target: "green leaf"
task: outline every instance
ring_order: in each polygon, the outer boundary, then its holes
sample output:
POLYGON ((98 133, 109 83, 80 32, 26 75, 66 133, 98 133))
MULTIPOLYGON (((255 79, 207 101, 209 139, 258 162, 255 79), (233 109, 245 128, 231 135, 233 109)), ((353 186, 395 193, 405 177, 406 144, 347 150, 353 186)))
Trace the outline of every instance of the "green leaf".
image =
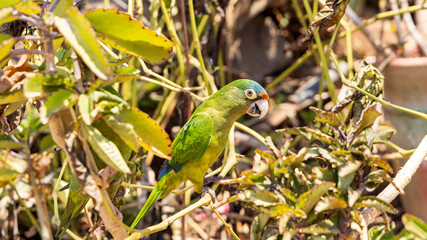
POLYGON ((340 167, 339 172, 338 170, 338 175, 339 177, 343 177, 356 172, 360 167, 362 164, 362 162, 360 161, 348 161, 347 163, 340 167))
POLYGON ((120 111, 118 117, 123 121, 121 122, 127 123, 133 126, 135 132, 139 137, 138 141, 140 146, 152 152, 156 155, 163 158, 170 159, 170 155, 173 151, 171 147, 171 141, 168 134, 160 127, 156 121, 149 117, 149 115, 143 112, 136 108, 127 109, 125 108, 120 111))
POLYGON ((259 239, 259 233, 263 232, 263 228, 267 225, 267 223, 270 218, 269 214, 265 213, 261 213, 255 217, 251 225, 250 234, 250 239, 253 240, 259 239))
POLYGON ((1 67, 7 63, 6 59, 5 58, 11 51, 14 45, 15 41, 15 39, 10 36, 6 34, 0 34, 0 62, 1 60, 0 67, 1 67))
POLYGON ((135 56, 142 58, 151 63, 155 64, 159 64, 170 58, 172 49, 175 44, 166 38, 149 29, 143 24, 126 13, 120 12, 116 9, 97 9, 93 10, 89 10, 85 15, 97 32, 101 41, 122 51, 135 56))
POLYGON ((371 166, 384 169, 385 170, 390 173, 393 173, 393 169, 390 165, 389 163, 382 159, 374 157, 370 157, 369 159, 368 157, 368 165, 371 166))
POLYGON ((136 134, 132 125, 127 123, 122 123, 117 120, 114 116, 110 115, 106 116, 103 116, 106 122, 120 137, 134 152, 138 152, 139 146, 138 137, 136 134))
POLYGON ((0 149, 21 149, 22 147, 23 146, 19 143, 17 143, 11 140, 0 140, 0 149))
POLYGON ((368 109, 363 113, 363 117, 357 124, 357 128, 355 132, 355 136, 356 135, 365 129, 371 126, 375 121, 381 114, 381 113, 376 110, 376 106, 374 105, 368 109))
POLYGON ((79 111, 83 121, 88 125, 91 125, 92 121, 91 112, 91 100, 89 96, 85 94, 81 94, 78 99, 77 106, 78 104, 79 111))
POLYGON ((126 163, 128 163, 128 159, 129 161, 131 154, 132 156, 132 150, 122 139, 107 123, 104 118, 99 118, 101 119, 95 120, 92 124, 92 126, 99 130, 103 136, 112 142, 117 147, 126 163))
POLYGON ((335 113, 331 112, 323 111, 323 110, 312 107, 310 107, 310 109, 318 114, 318 115, 314 117, 314 121, 324 123, 334 127, 339 127, 341 124, 338 119, 335 113))
POLYGON ((27 79, 24 83, 23 90, 25 95, 27 98, 31 98, 42 97, 43 95, 43 87, 42 85, 44 77, 42 74, 38 73, 34 75, 36 76, 27 79))
POLYGON ((3 187, 7 185, 8 183, 8 181, 10 181, 16 178, 19 173, 16 171, 11 169, 5 168, 0 168, 0 187, 3 187))
POLYGON ((3 115, 4 116, 2 117, 7 116, 13 113, 17 110, 22 107, 22 105, 26 103, 27 100, 22 100, 22 101, 10 103, 7 107, 8 108, 4 111, 3 115))
POLYGON ((323 220, 322 222, 308 226, 309 227, 299 228, 298 230, 300 233, 313 234, 317 235, 322 234, 328 234, 335 233, 335 234, 339 233, 339 230, 335 224, 329 220, 323 220))
POLYGON ((40 6, 32 1, 30 0, 24 0, 14 6, 17 10, 23 13, 28 15, 35 14, 39 14, 41 11, 42 10, 40 6))
POLYGON ((427 239, 427 224, 426 224, 420 219, 410 214, 406 214, 405 212, 402 217, 402 221, 405 227, 405 229, 412 233, 418 237, 422 239, 427 239))
POLYGON ((347 204, 345 200, 338 198, 334 196, 326 196, 316 204, 314 211, 317 214, 323 211, 335 209, 345 209, 347 206, 347 204))
POLYGON ((385 211, 389 213, 394 214, 396 213, 396 211, 392 205, 378 198, 370 196, 366 196, 358 199, 356 203, 354 204, 354 208, 365 207, 373 208, 377 209, 381 211, 385 211))
POLYGON ((115 70, 114 71, 114 76, 115 82, 125 82, 131 80, 137 76, 140 72, 139 70, 133 67, 122 67, 115 70))
POLYGON ((8 104, 17 102, 21 102, 27 100, 22 90, 15 90, 15 91, 4 93, 6 94, 0 94, 0 105, 3 104, 8 104))
MULTIPOLYGON (((0 25, 2 25, 4 23, 10 22, 15 20, 19 18, 12 16, 13 8, 9 7, 1 9, 0 10, 0 25)), ((0 2, 0 6, 3 2, 3 0, 1 4, 0 2)))
POLYGON ((22 1, 20 0, 3 0, 1 1, 0 2, 0 8, 2 8, 12 6, 19 3, 20 2, 22 1))
POLYGON ((244 199, 254 205, 260 207, 270 207, 278 205, 280 203, 280 199, 273 193, 266 190, 256 189, 250 189, 240 193, 244 195, 240 198, 244 199))
POLYGON ((54 21, 55 25, 67 41, 75 50, 80 56, 85 63, 92 71, 95 75, 102 79, 106 80, 109 78, 110 72, 107 61, 98 42, 94 32, 86 18, 79 12, 77 8, 73 7, 66 10, 64 17, 55 16, 54 21))
POLYGON ((131 172, 120 152, 116 145, 111 141, 104 137, 99 130, 91 126, 82 123, 81 126, 85 137, 93 150, 103 162, 117 170, 124 173, 129 173, 131 172))
POLYGON ((64 108, 69 107, 72 105, 72 98, 74 94, 73 92, 63 89, 61 89, 56 92, 55 92, 49 97, 47 99, 44 105, 40 108, 40 112, 42 116, 46 117, 50 117, 53 113, 59 110, 64 108))
POLYGON ((324 194, 328 192, 329 188, 333 187, 335 184, 332 182, 324 182, 324 183, 314 186, 313 188, 302 194, 301 193, 300 197, 297 199, 296 204, 300 210, 301 209, 306 213, 308 213, 321 198, 324 194))

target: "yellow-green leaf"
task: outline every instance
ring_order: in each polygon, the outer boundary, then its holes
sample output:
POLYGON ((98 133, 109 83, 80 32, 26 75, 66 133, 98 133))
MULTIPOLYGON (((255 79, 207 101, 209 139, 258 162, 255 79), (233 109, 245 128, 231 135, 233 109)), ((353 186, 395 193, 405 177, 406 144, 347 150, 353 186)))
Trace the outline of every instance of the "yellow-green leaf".
POLYGON ((347 204, 345 200, 338 198, 334 196, 327 196, 325 197, 317 203, 314 210, 316 214, 317 214, 323 211, 334 209, 345 209, 347 206, 347 204))
POLYGON ((20 2, 22 1, 20 0, 1 0, 0 3, 0 8, 9 7, 7 6, 12 6, 19 3, 20 2))
POLYGON ((7 61, 4 61, 6 56, 9 54, 13 47, 15 42, 15 39, 10 36, 6 34, 0 34, 0 62, 1 60, 0 67, 1 67, 7 63, 7 61))
POLYGON ((405 229, 417 236, 421 239, 427 239, 427 224, 425 223, 420 219, 410 214, 404 214, 402 217, 402 221, 405 227, 405 229))
POLYGON ((367 197, 362 197, 358 199, 356 203, 354 204, 354 208, 365 207, 374 208, 378 210, 385 211, 389 213, 395 214, 397 212, 396 211, 392 205, 378 198, 370 196, 365 196, 367 197))
POLYGON ((311 189, 306 192, 305 192, 297 199, 296 204, 297 205, 299 209, 301 209, 306 213, 308 213, 314 206, 323 195, 328 192, 329 188, 330 188, 335 185, 333 182, 323 182, 325 183, 321 184, 315 186, 311 189))
POLYGON ((89 10, 85 15, 95 29, 101 41, 122 51, 127 53, 144 59, 153 64, 159 64, 165 61, 171 56, 171 52, 175 44, 163 36, 149 29, 143 24, 126 13, 120 12, 116 9, 97 9, 93 10, 89 10))
POLYGON ((124 122, 129 124, 133 126, 135 132, 139 138, 139 144, 144 148, 152 152, 158 156, 163 158, 170 159, 170 154, 172 153, 171 142, 168 134, 158 125, 156 121, 149 117, 149 115, 143 112, 136 108, 127 109, 123 108, 120 112, 118 117, 124 122))
POLYGON ((17 91, 9 92, 4 94, 0 94, 0 105, 3 104, 15 103, 16 102, 21 102, 27 99, 24 94, 23 91, 19 90, 15 90, 17 91))
POLYGON ((90 24, 84 16, 79 12, 77 8, 73 7, 66 10, 64 17, 55 16, 54 21, 56 26, 66 40, 75 50, 86 64, 92 71, 98 77, 105 80, 109 78, 110 72, 107 61, 103 53, 92 28, 90 24))
POLYGON ((15 8, 19 11, 25 14, 31 15, 32 14, 39 14, 41 11, 42 10, 40 6, 32 1, 33 0, 25 0, 23 1, 22 1, 18 4, 15 5, 15 8))
POLYGON ((83 121, 88 125, 91 125, 92 121, 91 114, 91 100, 89 96, 85 94, 84 94, 79 95, 79 96, 77 104, 79 108, 79 111, 83 121))
POLYGON ((40 108, 40 112, 42 116, 46 117, 50 117, 53 113, 61 109, 68 107, 72 105, 72 100, 73 92, 63 89, 61 89, 56 92, 55 92, 50 96, 49 96, 44 105, 40 108))
POLYGON ((115 144, 103 136, 100 131, 93 127, 83 123, 81 124, 83 133, 90 145, 93 150, 104 163, 123 173, 129 173, 131 172, 125 161, 122 156, 119 150, 115 144))
POLYGON ((0 140, 0 149, 21 149, 22 147, 23 146, 19 143, 17 143, 11 140, 0 140))
POLYGON ((15 179, 16 177, 19 173, 16 171, 11 169, 5 168, 0 168, 0 187, 3 187, 8 184, 8 181, 11 180, 15 179))
POLYGON ((17 17, 13 16, 12 17, 13 8, 9 7, 7 8, 0 9, 0 25, 4 24, 2 23, 10 22, 17 19, 17 17))
POLYGON ((139 146, 138 137, 135 132, 133 127, 131 124, 119 122, 114 116, 110 115, 109 116, 105 116, 104 118, 107 124, 113 129, 113 131, 117 133, 120 137, 134 152, 138 152, 139 146))

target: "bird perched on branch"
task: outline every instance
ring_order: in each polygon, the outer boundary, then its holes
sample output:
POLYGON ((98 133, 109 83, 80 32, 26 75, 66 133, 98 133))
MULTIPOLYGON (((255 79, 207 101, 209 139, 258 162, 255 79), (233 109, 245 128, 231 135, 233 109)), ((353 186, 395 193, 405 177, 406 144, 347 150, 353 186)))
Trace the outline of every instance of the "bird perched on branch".
POLYGON ((246 79, 236 80, 225 86, 211 96, 198 107, 192 115, 188 122, 183 126, 172 144, 173 152, 170 160, 165 163, 159 175, 158 180, 153 190, 142 208, 133 222, 131 228, 135 227, 145 215, 153 204, 159 199, 165 196, 183 182, 189 179, 193 184, 196 192, 201 193, 202 191, 204 177, 208 169, 217 159, 224 150, 231 129, 235 121, 241 116, 246 113, 252 116, 261 118, 266 115, 268 108, 268 101, 269 97, 267 93, 261 85, 254 81, 246 79))

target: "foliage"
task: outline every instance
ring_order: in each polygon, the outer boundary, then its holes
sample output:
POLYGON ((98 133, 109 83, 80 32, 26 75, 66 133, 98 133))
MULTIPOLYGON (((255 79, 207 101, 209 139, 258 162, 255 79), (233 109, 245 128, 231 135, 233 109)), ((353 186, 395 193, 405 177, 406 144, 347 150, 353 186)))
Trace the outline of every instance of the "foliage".
MULTIPOLYGON (((355 101, 345 119, 337 113, 324 111, 316 108, 311 108, 316 114, 312 126, 284 129, 276 131, 298 136, 295 140, 288 140, 279 150, 273 145, 269 145, 271 152, 257 150, 254 159, 254 166, 252 170, 242 173, 241 189, 244 200, 259 213, 252 225, 252 239, 266 239, 272 235, 276 235, 288 239, 297 236, 301 238, 318 235, 322 235, 328 238, 338 235, 342 237, 354 230, 363 236, 364 216, 360 213, 361 208, 367 207, 394 214, 396 210, 388 203, 369 194, 385 181, 391 181, 392 168, 386 161, 375 156, 372 151, 378 143, 382 143, 388 140, 394 132, 392 128, 384 126, 374 131, 371 126, 381 114, 375 110, 376 105, 366 101, 362 104, 364 97, 354 97, 343 100, 347 103, 355 101), (291 146, 295 145, 301 138, 305 139, 304 147, 295 152, 291 150, 291 146)), ((366 79, 372 79, 371 85, 367 87, 371 92, 377 90, 372 85, 383 85, 375 79, 383 79, 382 75, 370 65, 365 65, 356 77, 363 86, 366 79)))

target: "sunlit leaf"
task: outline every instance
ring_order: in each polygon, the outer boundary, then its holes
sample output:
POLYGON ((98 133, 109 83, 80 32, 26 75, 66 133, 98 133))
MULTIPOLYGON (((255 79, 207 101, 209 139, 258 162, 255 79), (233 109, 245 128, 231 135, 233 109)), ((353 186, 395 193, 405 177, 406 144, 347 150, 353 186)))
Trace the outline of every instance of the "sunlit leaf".
POLYGON ((40 6, 32 1, 33 0, 24 0, 14 6, 17 10, 25 14, 31 15, 32 14, 39 14, 41 11, 42 10, 40 6))
POLYGON ((22 147, 23 146, 19 143, 15 142, 11 140, 0 140, 0 149, 21 149, 22 147))
POLYGON ((20 2, 22 1, 20 0, 3 0, 1 1, 0 2, 0 8, 2 8, 12 6, 19 3, 20 2))
POLYGON ((356 172, 360 167, 362 164, 362 162, 360 161, 347 161, 347 163, 340 167, 339 172, 338 170, 338 175, 339 177, 343 177, 356 172))
POLYGON ((24 82, 23 90, 26 97, 28 98, 32 98, 39 97, 43 96, 43 88, 42 83, 44 78, 42 74, 36 74, 35 76, 28 79, 24 82))
MULTIPOLYGON (((13 21, 17 19, 17 17, 16 16, 12 16, 13 8, 9 7, 5 8, 0 9, 0 25, 2 25, 4 23, 13 21)), ((1 1, 0 6, 3 2, 5 1, 1 1)))
POLYGON ((314 186, 313 188, 304 193, 300 195, 296 202, 296 205, 306 213, 308 213, 321 198, 323 195, 327 193, 329 189, 335 185, 335 183, 331 182, 324 182, 323 184, 314 186))
POLYGON ((88 142, 93 150, 103 162, 117 170, 124 173, 130 173, 130 170, 117 147, 114 143, 103 136, 100 131, 93 127, 82 123, 81 126, 85 137, 88 142))
POLYGON ((317 203, 314 209, 315 213, 317 214, 323 211, 335 209, 345 209, 347 206, 347 204, 345 200, 338 198, 334 196, 327 196, 325 197, 317 203))
POLYGON ((13 38, 10 36, 6 34, 0 34, 0 67, 1 67, 7 63, 5 58, 11 51, 15 43, 15 38, 13 38))
POLYGON ((417 236, 421 239, 427 239, 427 224, 423 222, 424 221, 410 214, 405 213, 402 217, 402 221, 405 227, 405 229, 417 236))
POLYGON ((121 67, 121 68, 114 70, 114 76, 115 82, 125 82, 134 79, 140 72, 139 70, 133 67, 121 67))
POLYGON ((243 199, 256 206, 263 207, 271 207, 276 205, 280 203, 280 199, 273 194, 273 193, 266 190, 255 189, 251 189, 245 191, 241 193, 241 199, 243 199))
POLYGON ((324 220, 322 222, 308 226, 309 227, 300 228, 297 230, 301 233, 316 234, 316 235, 320 234, 324 234, 339 233, 339 229, 338 228, 334 223, 329 220, 324 220))
POLYGON ((85 15, 97 32, 101 41, 118 49, 127 53, 144 59, 151 63, 156 64, 162 63, 170 57, 172 49, 175 44, 166 38, 149 29, 143 24, 126 13, 120 12, 116 9, 97 9, 93 10, 89 10, 85 15))
POLYGON ((45 103, 40 109, 42 116, 49 117, 55 112, 61 109, 68 107, 72 105, 72 102, 73 92, 63 89, 58 90, 60 91, 55 92, 50 96, 48 98, 45 103))
POLYGON ((390 173, 393 173, 393 168, 391 167, 389 163, 382 159, 374 157, 370 157, 369 159, 368 157, 368 165, 381 168, 385 170, 390 173))
POLYGON ((24 94, 22 90, 15 90, 17 91, 8 92, 4 94, 0 94, 0 104, 6 104, 18 102, 21 102, 27 99, 24 94))
POLYGON ((354 208, 365 207, 373 208, 377 209, 381 211, 385 211, 389 213, 395 214, 397 212, 396 211, 392 205, 378 198, 369 196, 365 196, 367 197, 362 197, 358 199, 356 203, 354 204, 354 208))
POLYGON ((67 41, 75 50, 86 64, 92 71, 98 77, 105 80, 109 78, 110 72, 106 59, 97 40, 94 32, 86 18, 77 10, 79 9, 73 7, 66 10, 64 17, 56 16, 54 18, 55 25, 67 41))
POLYGON ((376 106, 372 106, 364 112, 363 117, 357 124, 357 128, 355 132, 356 135, 365 129, 371 126, 375 121, 381 114, 381 113, 376 110, 376 106))
POLYGON ((105 122, 110 126, 112 130, 116 132, 121 138, 134 152, 138 152, 139 146, 138 137, 135 132, 133 127, 131 124, 119 122, 114 116, 110 115, 106 116, 104 116, 105 122))
POLYGON ((129 124, 133 126, 135 133, 138 135, 139 139, 138 139, 140 146, 152 152, 158 156, 164 158, 169 159, 172 152, 171 141, 168 134, 158 125, 156 121, 152 119, 149 115, 143 112, 136 108, 127 109, 125 108, 120 111, 118 116, 121 121, 129 124))
POLYGON ((8 184, 8 181, 11 181, 16 178, 19 173, 16 171, 11 169, 5 168, 0 168, 0 187, 3 187, 8 184))
POLYGON ((91 100, 89 96, 85 94, 81 94, 78 99, 77 106, 78 104, 79 111, 83 121, 88 125, 91 125, 92 121, 91 114, 90 116, 91 110, 91 100))

